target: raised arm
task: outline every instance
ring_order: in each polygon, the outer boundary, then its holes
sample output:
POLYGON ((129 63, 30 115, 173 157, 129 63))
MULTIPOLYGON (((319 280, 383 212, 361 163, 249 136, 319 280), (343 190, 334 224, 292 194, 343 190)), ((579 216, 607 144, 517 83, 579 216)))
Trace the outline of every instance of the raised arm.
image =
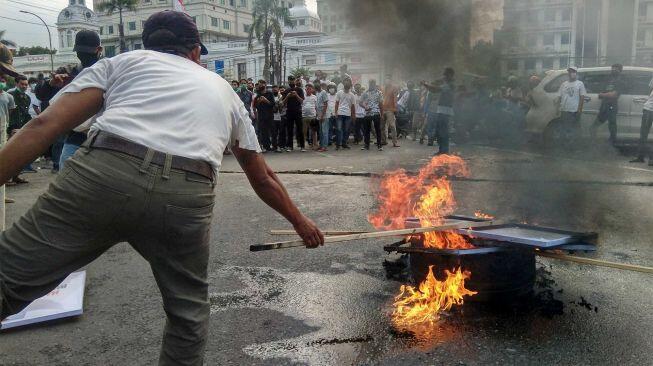
POLYGON ((103 90, 95 88, 89 88, 73 94, 64 94, 53 104, 41 114, 30 121, 14 135, 0 151, 0 185, 4 184, 30 162, 32 162, 54 142, 58 136, 73 129, 96 114, 103 106, 103 90))
POLYGON ((295 230, 304 241, 307 247, 314 248, 324 244, 324 236, 317 226, 308 218, 302 214, 290 198, 285 188, 276 175, 263 159, 262 155, 253 151, 234 147, 232 151, 246 175, 252 187, 257 194, 265 203, 285 217, 293 226, 295 230))

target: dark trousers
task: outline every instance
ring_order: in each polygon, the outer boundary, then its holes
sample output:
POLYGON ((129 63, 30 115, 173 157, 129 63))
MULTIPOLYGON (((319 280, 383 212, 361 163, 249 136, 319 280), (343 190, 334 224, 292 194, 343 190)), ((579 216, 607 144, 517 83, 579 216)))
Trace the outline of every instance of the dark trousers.
POLYGON ((258 122, 259 142, 265 150, 271 150, 271 145, 273 125, 273 115, 268 115, 259 113, 258 122))
POLYGON ((272 147, 275 151, 276 150, 284 145, 284 141, 281 138, 282 124, 281 120, 273 120, 272 122, 271 135, 271 139, 272 147))
POLYGON ((638 151, 638 157, 643 159, 647 154, 649 157, 649 159, 653 159, 653 155, 651 151, 647 145, 648 136, 653 122, 653 111, 643 110, 643 114, 641 123, 639 144, 638 151))
POLYGON ((292 137, 294 133, 297 140, 297 143, 300 148, 305 148, 305 140, 303 136, 303 124, 301 111, 298 113, 287 113, 287 142, 286 147, 293 149, 293 142, 292 137))
POLYGON ((370 146, 371 138, 371 131, 373 126, 375 132, 376 138, 377 147, 382 147, 381 122, 381 115, 374 115, 372 116, 368 116, 362 119, 362 125, 364 141, 365 146, 368 147, 370 146))
POLYGON ((602 104, 596 119, 591 127, 590 132, 592 139, 596 138, 597 128, 607 121, 608 121, 608 127, 610 135, 610 142, 612 143, 616 142, 617 134, 617 119, 618 109, 616 105, 602 104))
POLYGON ((288 140, 288 136, 290 136, 290 140, 292 140, 292 134, 288 135, 287 129, 288 130, 287 124, 288 125, 287 119, 285 115, 281 115, 281 121, 279 122, 278 139, 278 144, 280 148, 284 148, 290 145, 289 144, 287 140, 288 140))
POLYGON ((434 116, 429 114, 429 126, 431 131, 429 133, 429 142, 437 141, 439 148, 439 153, 444 154, 449 154, 449 128, 450 116, 438 113, 434 116))
POLYGON ((207 269, 214 200, 214 184, 212 180, 195 174, 154 165, 145 160, 110 151, 82 147, 75 156, 67 161, 64 168, 30 210, 10 228, 0 234, 0 320, 19 312, 32 301, 47 294, 55 288, 70 274, 90 263, 119 242, 127 242, 148 262, 160 291, 167 320, 164 329, 159 365, 202 365, 208 332, 210 305, 208 299, 207 269))
POLYGON ((360 117, 362 118, 356 118, 356 120, 354 123, 354 132, 353 130, 354 138, 354 142, 357 143, 361 142, 363 139, 363 125, 365 117, 360 117))

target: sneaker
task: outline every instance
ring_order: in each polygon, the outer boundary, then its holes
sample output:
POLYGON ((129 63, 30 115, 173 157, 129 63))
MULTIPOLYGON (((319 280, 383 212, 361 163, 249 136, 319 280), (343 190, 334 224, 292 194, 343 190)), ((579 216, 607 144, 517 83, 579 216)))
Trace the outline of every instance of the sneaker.
POLYGON ((365 150, 369 150, 369 146, 364 146, 360 149, 363 151, 365 150))
POLYGON ((383 151, 383 147, 381 146, 382 147, 378 147, 378 151, 383 151))
POLYGON ((308 151, 304 148, 303 148, 299 151, 304 152, 308 151))
POLYGON ((393 144, 394 149, 395 148, 399 148, 401 146, 397 144, 393 144))
POLYGON ((346 145, 343 145, 342 147, 343 149, 347 149, 347 150, 351 149, 350 146, 346 145))
POLYGON ((283 149, 279 148, 278 147, 277 149, 273 151, 276 153, 283 153, 283 149))
POLYGON ((632 160, 630 160, 630 163, 643 163, 645 162, 644 158, 640 157, 638 157, 632 160))
POLYGON ((290 148, 286 148, 285 150, 286 152, 290 152, 293 150, 290 148))

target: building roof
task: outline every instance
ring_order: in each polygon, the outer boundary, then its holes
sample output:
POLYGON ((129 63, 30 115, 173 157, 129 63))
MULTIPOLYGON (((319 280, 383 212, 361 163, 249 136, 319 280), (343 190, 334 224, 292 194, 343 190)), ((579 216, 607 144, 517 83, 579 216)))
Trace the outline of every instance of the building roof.
POLYGON ((305 5, 298 5, 289 9, 290 14, 290 18, 303 18, 310 17, 316 19, 320 19, 318 13, 308 9, 305 5))
POLYGON ((57 24, 59 26, 65 26, 66 24, 79 23, 87 23, 91 25, 95 26, 98 22, 96 14, 90 9, 85 6, 85 0, 70 0, 70 5, 62 10, 58 15, 57 24))

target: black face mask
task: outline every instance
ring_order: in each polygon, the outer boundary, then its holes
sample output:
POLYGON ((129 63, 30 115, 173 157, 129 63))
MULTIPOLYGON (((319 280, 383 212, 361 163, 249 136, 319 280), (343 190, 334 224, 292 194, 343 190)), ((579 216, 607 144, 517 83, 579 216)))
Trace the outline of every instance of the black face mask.
POLYGON ((295 86, 295 84, 293 83, 289 83, 289 87, 292 88, 296 87, 295 86))
POLYGON ((94 53, 92 54, 88 53, 84 53, 78 52, 77 55, 84 69, 85 68, 89 67, 96 63, 99 59, 98 55, 94 53))

